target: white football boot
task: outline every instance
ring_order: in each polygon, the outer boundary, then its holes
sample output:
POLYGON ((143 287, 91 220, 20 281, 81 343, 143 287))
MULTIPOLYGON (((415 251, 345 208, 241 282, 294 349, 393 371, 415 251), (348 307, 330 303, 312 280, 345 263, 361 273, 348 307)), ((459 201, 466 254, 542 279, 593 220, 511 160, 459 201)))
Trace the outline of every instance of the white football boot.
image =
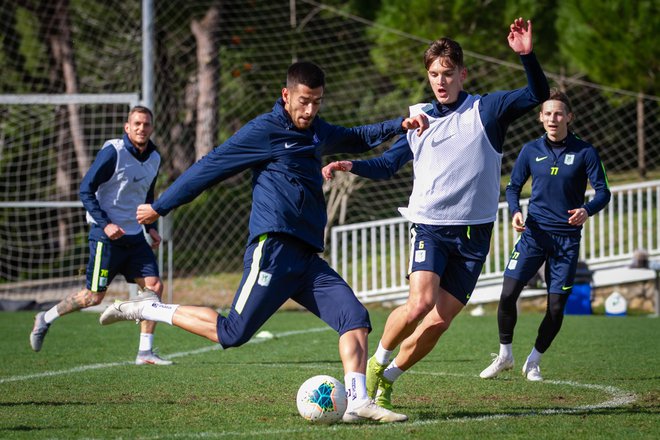
POLYGON ((350 411, 346 411, 342 418, 343 423, 356 423, 366 421, 376 421, 384 423, 397 422, 403 422, 409 420, 406 415, 397 413, 379 406, 369 399, 366 404, 350 411))
POLYGON ((144 308, 160 302, 157 296, 150 296, 146 298, 140 297, 133 300, 123 301, 117 300, 104 311, 100 317, 99 321, 101 325, 107 325, 124 320, 133 320, 138 321, 142 320, 142 312, 144 308))
POLYGON ((538 363, 534 363, 527 360, 522 368, 522 374, 530 381, 542 381, 543 378, 540 372, 540 367, 538 363))
POLYGON ((514 361, 513 357, 508 358, 492 353, 493 359, 491 364, 485 369, 480 373, 480 377, 486 379, 490 378, 494 378, 502 372, 507 370, 511 370, 514 365, 514 361))

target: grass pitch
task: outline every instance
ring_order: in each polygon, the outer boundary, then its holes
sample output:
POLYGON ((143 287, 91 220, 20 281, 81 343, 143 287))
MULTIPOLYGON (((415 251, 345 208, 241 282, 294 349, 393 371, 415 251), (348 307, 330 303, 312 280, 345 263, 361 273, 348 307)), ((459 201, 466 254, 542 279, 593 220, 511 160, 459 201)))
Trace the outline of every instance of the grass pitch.
MULTIPOLYGON (((298 416, 294 399, 299 385, 311 375, 328 374, 344 380, 337 350, 337 335, 311 314, 287 310, 277 314, 263 327, 277 337, 268 340, 254 339, 243 347, 223 351, 201 338, 160 323, 154 340, 162 355, 177 362, 169 367, 133 366, 140 328, 130 322, 101 327, 96 313, 81 313, 65 316, 53 324, 39 354, 31 351, 28 341, 34 314, 26 312, 0 313, 0 438, 227 439, 231 438, 260 439, 399 439, 608 438, 660 438, 660 319, 643 317, 567 316, 559 335, 541 363, 545 382, 533 383, 524 380, 519 369, 532 346, 541 315, 533 312, 520 315, 514 340, 515 368, 494 380, 481 380, 477 374, 490 363, 490 353, 498 350, 496 319, 494 315, 479 317, 460 315, 434 351, 395 384, 393 398, 396 409, 410 416, 408 423, 316 426, 298 416)), ((388 312, 372 309, 371 353, 380 335, 388 312)))

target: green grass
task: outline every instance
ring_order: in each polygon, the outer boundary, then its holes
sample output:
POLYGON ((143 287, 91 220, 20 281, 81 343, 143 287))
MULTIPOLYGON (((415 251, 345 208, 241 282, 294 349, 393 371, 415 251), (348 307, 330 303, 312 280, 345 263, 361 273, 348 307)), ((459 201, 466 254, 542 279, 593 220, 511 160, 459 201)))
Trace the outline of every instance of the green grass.
MULTIPOLYGON (((0 313, 0 438, 130 438, 163 439, 176 438, 345 439, 588 438, 660 438, 660 319, 643 317, 566 316, 563 329, 541 363, 545 382, 529 383, 518 371, 532 344, 541 314, 525 313, 520 316, 514 342, 515 370, 493 380, 480 380, 477 374, 491 362, 489 354, 497 349, 496 319, 492 314, 480 318, 461 314, 433 352, 396 383, 393 397, 396 409, 409 415, 411 421, 393 426, 379 424, 314 426, 298 416, 294 400, 298 385, 314 374, 329 374, 341 379, 343 375, 336 346, 337 336, 312 314, 290 311, 277 313, 263 328, 277 334, 276 340, 254 340, 241 348, 219 351, 209 342, 167 325, 158 326, 155 342, 163 356, 173 356, 176 364, 170 367, 133 366, 139 327, 127 322, 101 328, 94 313, 80 313, 66 316, 52 326, 40 353, 32 353, 27 342, 33 316, 32 312, 0 313)), ((370 347, 376 344, 388 311, 371 310, 374 329, 370 347)))

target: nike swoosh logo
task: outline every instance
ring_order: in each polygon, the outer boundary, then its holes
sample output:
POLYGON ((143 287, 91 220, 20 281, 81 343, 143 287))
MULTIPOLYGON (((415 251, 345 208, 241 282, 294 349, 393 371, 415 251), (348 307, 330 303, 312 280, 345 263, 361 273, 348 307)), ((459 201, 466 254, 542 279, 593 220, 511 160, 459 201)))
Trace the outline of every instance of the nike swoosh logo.
POLYGON ((146 178, 146 176, 144 176, 138 179, 137 177, 135 177, 133 178, 133 182, 135 183, 140 181, 146 178))
POLYGON ((451 138, 455 135, 455 133, 441 139, 435 139, 435 138, 431 140, 431 146, 434 148, 441 144, 443 142, 451 138))
POLYGON ((565 291, 569 290, 574 286, 570 285, 572 286, 562 286, 562 290, 565 291))
POLYGON ((285 149, 288 149, 298 144, 296 143, 298 142, 294 142, 290 144, 285 142, 285 149))
POLYGON ((537 157, 535 158, 536 162, 539 162, 544 160, 548 158, 548 156, 545 156, 541 157, 537 157))

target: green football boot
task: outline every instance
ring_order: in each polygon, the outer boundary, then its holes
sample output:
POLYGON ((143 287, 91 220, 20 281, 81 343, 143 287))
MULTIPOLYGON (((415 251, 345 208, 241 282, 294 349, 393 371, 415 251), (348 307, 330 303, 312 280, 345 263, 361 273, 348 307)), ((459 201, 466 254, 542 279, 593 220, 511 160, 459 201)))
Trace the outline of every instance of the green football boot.
POLYGON ((383 377, 379 382, 379 384, 375 399, 375 403, 379 406, 386 409, 391 410, 394 408, 391 402, 391 398, 393 383, 389 381, 383 377))
POLYGON ((366 381, 367 393, 370 399, 374 399, 379 386, 379 382, 383 379, 383 373, 387 365, 381 365, 376 361, 375 357, 371 357, 368 361, 366 371, 366 381))

